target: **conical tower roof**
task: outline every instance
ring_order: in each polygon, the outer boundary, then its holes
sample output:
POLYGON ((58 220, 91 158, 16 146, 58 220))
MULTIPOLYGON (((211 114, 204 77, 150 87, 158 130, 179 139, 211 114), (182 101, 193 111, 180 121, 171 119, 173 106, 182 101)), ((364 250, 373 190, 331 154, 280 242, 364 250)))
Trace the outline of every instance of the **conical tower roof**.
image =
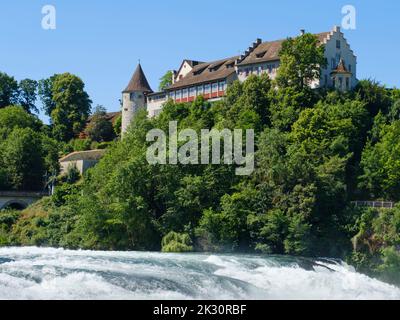
POLYGON ((146 78, 140 63, 139 63, 128 85, 122 93, 126 93, 138 91, 146 93, 151 93, 153 92, 146 78))

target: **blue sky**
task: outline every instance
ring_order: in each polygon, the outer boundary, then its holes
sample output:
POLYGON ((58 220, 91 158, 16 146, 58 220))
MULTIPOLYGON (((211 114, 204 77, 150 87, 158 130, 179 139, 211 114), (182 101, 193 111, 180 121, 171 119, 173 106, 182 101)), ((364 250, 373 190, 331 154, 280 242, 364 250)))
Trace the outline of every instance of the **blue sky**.
POLYGON ((207 61, 235 55, 244 50, 258 37, 266 41, 297 35, 302 28, 310 32, 328 31, 335 25, 340 25, 342 20, 341 7, 350 4, 357 9, 357 29, 344 32, 358 58, 358 78, 373 78, 391 87, 400 87, 400 18, 400 0, 366 1, 283 0, 278 1, 256 0, 239 1, 233 0, 204 0, 200 1, 158 0, 137 1, 119 0, 88 0, 84 1, 70 0, 2 0, 0 6, 0 27, 1 33, 0 70, 14 76, 18 81, 24 78, 41 79, 56 73, 70 72, 82 77, 94 105, 101 104, 111 111, 118 111, 121 92, 129 81, 139 59, 153 89, 157 89, 159 80, 166 70, 178 68, 182 60, 186 58, 207 61), (57 29, 49 31, 41 28, 41 9, 46 4, 54 5, 57 11, 57 29))

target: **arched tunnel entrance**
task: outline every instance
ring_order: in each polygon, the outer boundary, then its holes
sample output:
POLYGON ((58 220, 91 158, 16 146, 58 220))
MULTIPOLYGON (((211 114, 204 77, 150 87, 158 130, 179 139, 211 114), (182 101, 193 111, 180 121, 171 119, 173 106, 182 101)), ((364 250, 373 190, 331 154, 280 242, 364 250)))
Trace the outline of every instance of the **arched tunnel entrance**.
POLYGON ((0 209, 3 210, 14 210, 21 211, 27 208, 28 206, 28 204, 22 201, 13 200, 8 202, 1 208, 0 209))

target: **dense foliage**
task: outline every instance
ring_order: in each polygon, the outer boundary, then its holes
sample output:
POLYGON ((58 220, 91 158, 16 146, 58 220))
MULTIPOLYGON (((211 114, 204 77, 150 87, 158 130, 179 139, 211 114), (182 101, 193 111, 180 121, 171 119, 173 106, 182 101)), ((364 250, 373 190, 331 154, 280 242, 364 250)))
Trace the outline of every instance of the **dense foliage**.
POLYGON ((12 106, 6 108, 0 109, 0 190, 14 190, 35 191, 44 189, 45 185, 44 177, 46 173, 57 172, 58 168, 58 151, 59 147, 57 141, 48 137, 46 131, 41 122, 34 116, 27 113, 22 107, 16 106, 12 106))
POLYGON ((97 106, 92 116, 91 115, 91 120, 84 130, 88 138, 92 141, 100 142, 111 141, 115 138, 115 134, 114 129, 112 122, 107 119, 107 114, 106 109, 102 106, 97 106))
POLYGON ((59 172, 58 157, 74 151, 81 151, 108 147, 108 143, 117 136, 114 126, 106 117, 106 113, 104 107, 97 107, 90 121, 87 125, 91 102, 88 95, 85 91, 83 81, 79 78, 68 73, 56 75, 38 82, 30 79, 25 79, 18 82, 11 76, 0 72, 0 190, 35 191, 43 191, 59 172), (38 113, 37 96, 41 97, 43 110, 50 118, 50 125, 44 125, 34 113, 38 113), (81 139, 79 135, 85 135, 86 131, 87 139, 81 139))
POLYGON ((44 108, 46 114, 51 117, 52 131, 53 136, 60 141, 67 142, 77 136, 82 132, 85 127, 86 121, 90 113, 91 105, 91 101, 85 89, 83 81, 78 77, 68 73, 58 74, 39 82, 39 92, 44 108))
MULTIPOLYGON (((104 158, 77 183, 72 179, 57 187, 53 197, 45 199, 18 215, 7 212, 0 222, 0 242, 11 244, 61 246, 74 248, 138 250, 191 251, 253 252, 346 258, 360 269, 399 283, 400 208, 379 211, 353 207, 352 200, 399 200, 400 91, 387 89, 372 81, 361 81, 353 92, 347 93, 310 89, 305 85, 317 77, 316 66, 323 63, 322 51, 316 48, 315 39, 307 35, 301 40, 288 41, 285 45, 285 61, 277 81, 271 81, 266 75, 249 77, 244 83, 235 82, 228 89, 227 98, 211 104, 200 97, 192 103, 178 104, 170 101, 164 105, 162 113, 156 118, 149 119, 144 111, 137 114, 126 137, 111 144, 104 158), (169 121, 178 121, 179 129, 190 128, 199 133, 201 129, 254 128, 256 135, 256 165, 254 174, 244 177, 235 175, 235 167, 230 165, 150 165, 146 159, 147 147, 146 134, 154 127, 168 132, 169 121), (303 65, 297 66, 292 62, 300 49, 305 55, 303 65)), ((27 131, 17 136, 35 139, 33 132, 27 131)))

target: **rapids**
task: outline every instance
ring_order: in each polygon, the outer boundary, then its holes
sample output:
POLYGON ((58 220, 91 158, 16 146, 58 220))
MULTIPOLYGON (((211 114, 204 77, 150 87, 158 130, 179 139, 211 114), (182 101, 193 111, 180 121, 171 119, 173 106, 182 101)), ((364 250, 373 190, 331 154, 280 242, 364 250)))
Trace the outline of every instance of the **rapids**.
POLYGON ((21 248, 0 248, 0 299, 32 299, 36 300, 47 299, 55 300, 72 299, 163 299, 271 299, 337 299, 341 300, 354 299, 400 299, 400 289, 358 273, 351 267, 340 261, 328 259, 319 259, 315 260, 281 256, 192 254, 171 254, 140 252, 112 252, 78 251, 46 248, 25 247, 21 248))

